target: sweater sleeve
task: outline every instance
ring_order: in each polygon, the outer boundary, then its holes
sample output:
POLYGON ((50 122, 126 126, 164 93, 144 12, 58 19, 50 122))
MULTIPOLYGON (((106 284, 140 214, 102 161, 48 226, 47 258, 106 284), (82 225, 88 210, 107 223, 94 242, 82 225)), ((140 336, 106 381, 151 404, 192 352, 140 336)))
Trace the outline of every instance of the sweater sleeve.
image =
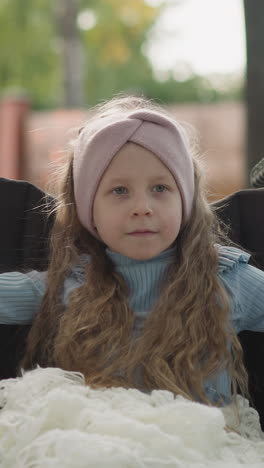
POLYGON ((264 332, 264 273, 263 271, 248 264, 246 259, 241 256, 240 258, 233 262, 233 264, 221 272, 220 276, 232 300, 232 320, 237 333, 244 330, 264 332))
POLYGON ((236 316, 237 326, 239 331, 246 330, 253 331, 264 332, 264 271, 247 264, 240 265, 239 272, 239 278, 234 282, 236 286, 235 288, 236 302, 236 316))
POLYGON ((37 312, 42 300, 46 288, 45 284, 46 272, 31 271, 27 273, 13 272, 0 274, 0 324, 30 324, 37 312))

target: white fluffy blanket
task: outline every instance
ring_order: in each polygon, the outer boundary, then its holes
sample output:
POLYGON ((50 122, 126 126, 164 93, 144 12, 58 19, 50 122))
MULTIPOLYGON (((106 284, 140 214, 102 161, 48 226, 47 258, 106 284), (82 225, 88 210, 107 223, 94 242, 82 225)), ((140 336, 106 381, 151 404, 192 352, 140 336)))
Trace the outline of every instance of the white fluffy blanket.
POLYGON ((127 390, 121 388, 94 390, 84 385, 83 375, 50 368, 46 369, 39 368, 33 371, 25 373, 22 378, 2 380, 0 386, 0 468, 7 468, 203 468, 237 468, 241 467, 264 468, 264 439, 260 427, 257 413, 248 406, 248 402, 238 397, 241 424, 237 424, 231 407, 221 410, 190 402, 180 397, 174 398, 172 393, 164 391, 153 391, 149 396, 133 389, 127 390), (241 433, 226 432, 224 428, 226 422, 241 433))

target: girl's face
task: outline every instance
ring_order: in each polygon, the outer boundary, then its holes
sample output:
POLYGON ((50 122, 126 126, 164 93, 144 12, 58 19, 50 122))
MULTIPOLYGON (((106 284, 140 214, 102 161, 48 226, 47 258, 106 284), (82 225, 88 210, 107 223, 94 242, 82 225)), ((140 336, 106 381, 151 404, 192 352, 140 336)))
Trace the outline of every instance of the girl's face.
POLYGON ((181 197, 175 181, 168 168, 150 151, 133 143, 126 143, 112 160, 102 178, 95 196, 93 211, 93 222, 102 241, 112 250, 134 259, 145 260, 156 256, 171 246, 179 233, 182 219, 182 206, 181 197))

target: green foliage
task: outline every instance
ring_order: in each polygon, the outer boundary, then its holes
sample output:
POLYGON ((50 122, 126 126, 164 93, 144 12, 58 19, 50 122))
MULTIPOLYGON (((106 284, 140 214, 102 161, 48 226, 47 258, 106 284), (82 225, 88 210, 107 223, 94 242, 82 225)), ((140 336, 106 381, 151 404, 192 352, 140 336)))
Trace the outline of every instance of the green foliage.
POLYGON ((55 29, 53 24, 51 7, 49 3, 42 0, 3 0, 0 3, 0 89, 2 92, 11 88, 17 87, 26 89, 30 95, 33 103, 48 107, 53 104, 56 95, 59 78, 59 68, 54 38, 55 34, 55 29))
MULTIPOLYGON (((210 83, 203 78, 195 76, 181 83, 170 77, 165 81, 161 82, 154 78, 153 71, 149 62, 142 52, 144 42, 150 29, 160 15, 162 7, 156 8, 150 6, 142 0, 79 0, 79 12, 87 10, 93 13, 96 19, 96 25, 86 30, 80 30, 80 40, 84 51, 85 65, 85 91, 86 101, 84 105, 92 105, 121 91, 139 93, 164 102, 211 101, 221 98, 223 94, 216 91, 210 83)), ((30 96, 34 108, 42 109, 55 107, 61 104, 63 73, 59 33, 55 19, 55 7, 57 0, 0 0, 0 92, 4 93, 11 88, 24 88, 30 96)))
MULTIPOLYGON (((145 90, 145 95, 154 99, 158 96, 159 100, 164 103, 176 102, 180 103, 189 102, 215 102, 225 100, 240 100, 243 96, 243 89, 240 80, 235 86, 230 84, 226 89, 221 90, 216 88, 210 79, 198 75, 194 75, 184 81, 177 81, 171 77, 162 82, 153 80, 154 81, 148 83, 145 90)), ((228 77, 226 77, 226 81, 228 81, 228 77)))

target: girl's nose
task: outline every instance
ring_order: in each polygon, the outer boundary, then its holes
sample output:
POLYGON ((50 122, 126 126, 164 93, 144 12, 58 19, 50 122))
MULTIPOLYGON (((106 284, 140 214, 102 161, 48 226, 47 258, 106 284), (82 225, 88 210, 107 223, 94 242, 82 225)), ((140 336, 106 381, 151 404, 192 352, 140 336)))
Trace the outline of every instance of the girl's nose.
POLYGON ((134 202, 133 206, 132 211, 133 216, 138 216, 151 215, 153 212, 153 210, 151 206, 150 201, 148 198, 149 197, 138 197, 134 202))

